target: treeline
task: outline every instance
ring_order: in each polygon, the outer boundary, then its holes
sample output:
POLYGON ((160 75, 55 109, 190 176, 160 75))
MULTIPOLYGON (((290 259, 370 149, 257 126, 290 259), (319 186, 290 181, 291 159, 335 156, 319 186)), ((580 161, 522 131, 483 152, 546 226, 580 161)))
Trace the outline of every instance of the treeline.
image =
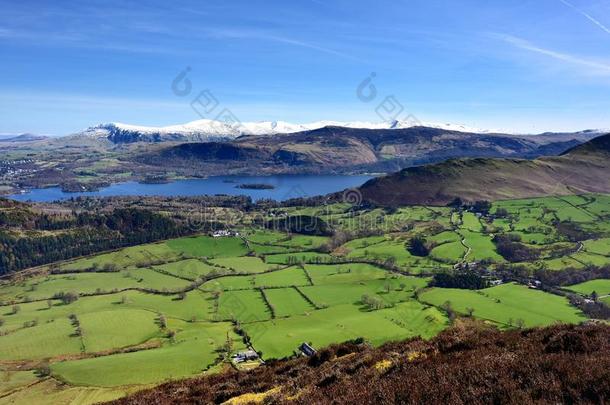
POLYGON ((296 215, 292 216, 276 219, 265 222, 264 225, 267 229, 271 229, 277 231, 291 233, 296 233, 308 235, 331 236, 332 234, 332 229, 325 221, 318 217, 306 215, 296 215))
POLYGON ((570 268, 559 270, 553 270, 539 269, 534 272, 534 277, 539 280, 544 284, 559 287, 577 284, 596 279, 610 279, 610 266, 598 267, 591 266, 582 269, 570 268))
POLYGON ((514 234, 507 234, 505 235, 496 235, 493 240, 496 246, 497 252, 506 260, 513 263, 538 260, 540 257, 540 251, 521 243, 521 236, 514 234))
POLYGON ((31 267, 91 254, 103 251, 181 236, 190 233, 189 229, 160 214, 134 208, 125 208, 102 213, 80 213, 68 218, 59 217, 56 221, 51 215, 41 214, 35 218, 29 218, 28 224, 23 224, 24 229, 31 231, 17 233, 9 228, 0 229, 0 275, 31 267), (54 232, 48 233, 32 232, 41 230, 54 232))
POLYGON ((434 275, 430 283, 430 286, 445 288, 470 289, 473 290, 483 289, 489 287, 488 281, 478 274, 471 271, 466 271, 462 272, 448 272, 438 273, 434 275))

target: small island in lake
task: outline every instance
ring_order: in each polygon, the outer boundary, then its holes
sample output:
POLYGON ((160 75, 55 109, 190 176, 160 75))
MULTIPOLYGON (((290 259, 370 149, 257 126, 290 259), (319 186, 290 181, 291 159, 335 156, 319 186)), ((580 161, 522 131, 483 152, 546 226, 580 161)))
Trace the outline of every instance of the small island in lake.
POLYGON ((149 175, 140 180, 141 185, 142 184, 165 184, 170 183, 173 181, 171 179, 164 175, 149 175))
POLYGON ((235 188, 245 189, 264 190, 275 189, 275 186, 269 184, 259 183, 243 183, 245 184, 240 184, 235 186, 235 188))

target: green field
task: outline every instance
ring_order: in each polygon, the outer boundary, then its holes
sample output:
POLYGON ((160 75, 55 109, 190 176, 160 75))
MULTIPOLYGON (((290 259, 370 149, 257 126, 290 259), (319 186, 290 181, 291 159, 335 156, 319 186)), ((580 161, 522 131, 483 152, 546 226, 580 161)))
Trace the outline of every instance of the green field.
MULTIPOLYGON (((309 216, 319 212, 330 226, 345 233, 340 237, 298 235, 260 229, 238 228, 242 237, 187 237, 128 248, 41 267, 36 271, 0 283, 0 403, 38 403, 43 398, 59 403, 87 403, 113 399, 147 385, 219 370, 230 355, 246 348, 247 340, 266 360, 291 356, 300 344, 307 341, 316 347, 363 337, 372 345, 418 336, 429 339, 451 324, 449 315, 470 316, 501 328, 540 326, 558 322, 579 323, 589 319, 564 297, 513 283, 477 290, 430 287, 438 272, 467 267, 499 279, 495 271, 520 266, 531 280, 540 269, 560 271, 570 268, 581 271, 610 265, 610 197, 599 195, 504 201, 493 203, 490 216, 476 214, 469 209, 441 207, 405 207, 394 210, 378 208, 357 209, 346 204, 334 204, 328 207, 275 207, 276 214, 299 213, 309 216), (535 260, 513 263, 500 255, 495 236, 504 234, 541 254, 535 260), (42 364, 49 364, 51 377, 43 380, 32 372, 42 364), (423 253, 411 249, 418 239, 427 251, 423 253), (568 231, 559 230, 560 221, 568 221, 568 231)), ((601 279, 562 288, 586 296, 596 291, 600 301, 610 303, 610 280, 601 279)))
POLYGON ((180 261, 154 266, 155 269, 161 270, 170 273, 170 274, 181 278, 185 278, 191 280, 195 280, 200 277, 208 276, 211 274, 223 272, 224 269, 211 265, 205 263, 197 259, 188 259, 180 261))
POLYGON ((577 310, 570 306, 567 299, 540 291, 529 289, 527 287, 515 284, 506 284, 478 291, 434 288, 422 294, 421 300, 439 307, 448 301, 455 310, 465 315, 470 307, 475 317, 490 321, 505 327, 514 325, 521 319, 527 327, 548 325, 558 322, 577 323, 587 318, 577 310))
MULTIPOLYGON (((169 326, 179 331, 175 342, 169 342, 160 348, 79 360, 59 362, 52 365, 52 370, 68 382, 76 385, 99 386, 109 387, 127 385, 153 383, 165 380, 184 377, 202 372, 213 362, 217 355, 216 350, 225 342, 227 333, 230 333, 230 324, 225 323, 194 325, 180 321, 173 321, 169 326)), ((237 347, 241 347, 238 338, 232 335, 237 347)))
POLYGON ((172 240, 166 243, 168 247, 179 254, 183 254, 196 257, 206 257, 210 258, 242 256, 248 252, 246 245, 240 238, 216 238, 204 236, 198 237, 184 238, 172 240))
POLYGON ((308 313, 316 309, 304 299, 296 289, 292 288, 280 288, 278 289, 269 289, 265 291, 266 296, 275 310, 276 317, 287 317, 295 315, 300 315, 308 313))
POLYGON ((126 309, 124 310, 114 310, 94 312, 81 315, 78 319, 81 323, 83 331, 83 343, 86 352, 100 352, 106 350, 139 344, 159 335, 159 328, 155 323, 156 315, 150 311, 126 309))
POLYGON ((215 265, 232 269, 239 273, 261 273, 278 267, 277 265, 266 263, 261 259, 257 257, 230 257, 224 258, 214 259, 210 261, 215 265))
POLYGON ((278 358, 287 356, 294 352, 301 342, 310 342, 316 347, 322 347, 336 341, 343 341, 363 337, 377 345, 389 340, 398 340, 418 335, 426 337, 432 336, 445 327, 447 319, 435 308, 425 309, 419 303, 411 301, 392 308, 369 312, 360 309, 352 305, 339 305, 310 313, 312 314, 294 316, 289 318, 246 325, 246 330, 251 336, 255 336, 254 345, 269 358, 278 358))
POLYGON ((570 286, 566 287, 566 289, 585 295, 590 295, 595 291, 600 297, 610 295, 610 279, 599 279, 597 280, 593 280, 570 286))

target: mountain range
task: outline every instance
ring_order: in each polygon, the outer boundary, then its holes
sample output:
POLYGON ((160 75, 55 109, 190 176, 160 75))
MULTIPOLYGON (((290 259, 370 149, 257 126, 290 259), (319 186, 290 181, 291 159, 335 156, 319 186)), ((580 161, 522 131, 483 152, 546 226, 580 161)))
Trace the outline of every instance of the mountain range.
POLYGON ((43 135, 40 135, 24 133, 25 134, 17 134, 19 135, 11 134, 0 134, 0 142, 30 142, 41 141, 49 138, 43 135))
POLYGON ((490 131, 481 130, 453 124, 423 124, 416 121, 405 121, 371 122, 357 121, 353 122, 321 121, 303 124, 298 124, 281 121, 269 121, 230 123, 206 119, 202 119, 184 124, 158 127, 133 125, 115 122, 96 125, 76 134, 101 139, 106 139, 115 144, 139 142, 198 142, 233 139, 245 135, 264 135, 287 134, 315 130, 327 127, 335 127, 369 129, 402 129, 420 126, 456 131, 485 133, 490 131))
POLYGON ((555 156, 601 135, 597 129, 570 133, 547 133, 535 135, 518 135, 475 130, 453 125, 413 126, 412 122, 397 121, 389 123, 346 122, 342 123, 323 121, 304 125, 284 122, 243 123, 238 128, 205 119, 182 125, 167 127, 143 127, 124 124, 102 124, 69 136, 48 138, 31 135, 5 137, 0 144, 0 149, 28 158, 13 166, 5 168, 8 174, 0 183, 6 191, 60 185, 67 190, 92 190, 117 181, 164 181, 176 178, 193 178, 217 175, 336 174, 389 173, 410 167, 440 162, 455 158, 495 158, 532 159, 542 156, 555 156))
POLYGON ((467 132, 422 126, 390 129, 351 128, 347 127, 326 126, 317 129, 288 134, 244 135, 230 141, 195 142, 163 145, 152 151, 147 151, 134 157, 135 162, 211 172, 221 169, 225 173, 246 173, 254 171, 258 173, 313 173, 391 172, 410 166, 442 161, 453 157, 508 157, 531 158, 546 155, 557 155, 598 135, 594 130, 574 133, 522 136, 503 134, 467 132))

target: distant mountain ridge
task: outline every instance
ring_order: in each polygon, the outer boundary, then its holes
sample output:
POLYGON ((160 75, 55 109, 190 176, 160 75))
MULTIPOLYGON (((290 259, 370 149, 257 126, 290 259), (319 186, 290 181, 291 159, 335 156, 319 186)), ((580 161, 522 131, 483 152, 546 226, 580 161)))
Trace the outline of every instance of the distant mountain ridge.
MULTIPOLYGON (((76 134, 95 138, 105 138, 114 143, 153 142, 199 142, 225 140, 230 140, 246 135, 264 135, 287 134, 309 131, 331 126, 336 127, 370 129, 402 129, 422 125, 411 121, 370 122, 358 121, 354 122, 320 121, 303 124, 296 124, 283 121, 267 121, 236 123, 232 124, 208 119, 203 119, 184 124, 161 127, 141 126, 115 122, 102 124, 88 128, 80 133, 76 134)), ((485 132, 489 131, 477 130, 462 125, 442 124, 426 124, 427 126, 449 130, 485 132)))
MULTIPOLYGON (((114 122, 94 126, 74 135, 98 139, 107 140, 115 144, 143 142, 194 142, 227 141, 244 136, 255 136, 289 134, 318 130, 327 127, 337 127, 355 129, 382 130, 398 130, 416 127, 424 127, 456 132, 487 134, 501 134, 501 132, 484 130, 468 127, 463 125, 428 123, 422 123, 411 121, 370 122, 360 121, 350 122, 328 121, 320 121, 303 124, 296 124, 283 121, 271 121, 249 122, 231 124, 213 120, 203 119, 184 124, 161 127, 141 126, 114 122)), ((587 135, 586 133, 596 131, 584 131, 579 134, 587 135)), ((509 136, 515 134, 503 134, 509 136)))
POLYGON ((393 174, 371 180, 363 185, 360 189, 364 200, 376 204, 386 206, 415 205, 445 205, 456 198, 468 201, 540 197, 552 195, 565 195, 577 193, 610 193, 610 134, 605 134, 581 145, 576 146, 558 156, 541 158, 532 160, 495 158, 453 159, 440 163, 408 168, 393 174))
POLYGON ((12 135, 0 135, 0 142, 32 142, 44 140, 48 139, 47 136, 31 134, 25 133, 26 134, 12 135))
POLYGON ((386 129, 351 128, 327 126, 322 128, 294 133, 250 136, 244 135, 230 141, 184 143, 179 145, 169 145, 158 150, 144 153, 134 158, 136 162, 172 167, 198 169, 206 172, 222 170, 228 170, 235 174, 255 171, 259 173, 314 173, 392 172, 408 166, 437 162, 456 157, 508 157, 533 158, 544 155, 557 155, 594 137, 596 133, 588 132, 568 134, 547 134, 532 136, 523 136, 473 133, 427 127, 417 127, 386 129))

